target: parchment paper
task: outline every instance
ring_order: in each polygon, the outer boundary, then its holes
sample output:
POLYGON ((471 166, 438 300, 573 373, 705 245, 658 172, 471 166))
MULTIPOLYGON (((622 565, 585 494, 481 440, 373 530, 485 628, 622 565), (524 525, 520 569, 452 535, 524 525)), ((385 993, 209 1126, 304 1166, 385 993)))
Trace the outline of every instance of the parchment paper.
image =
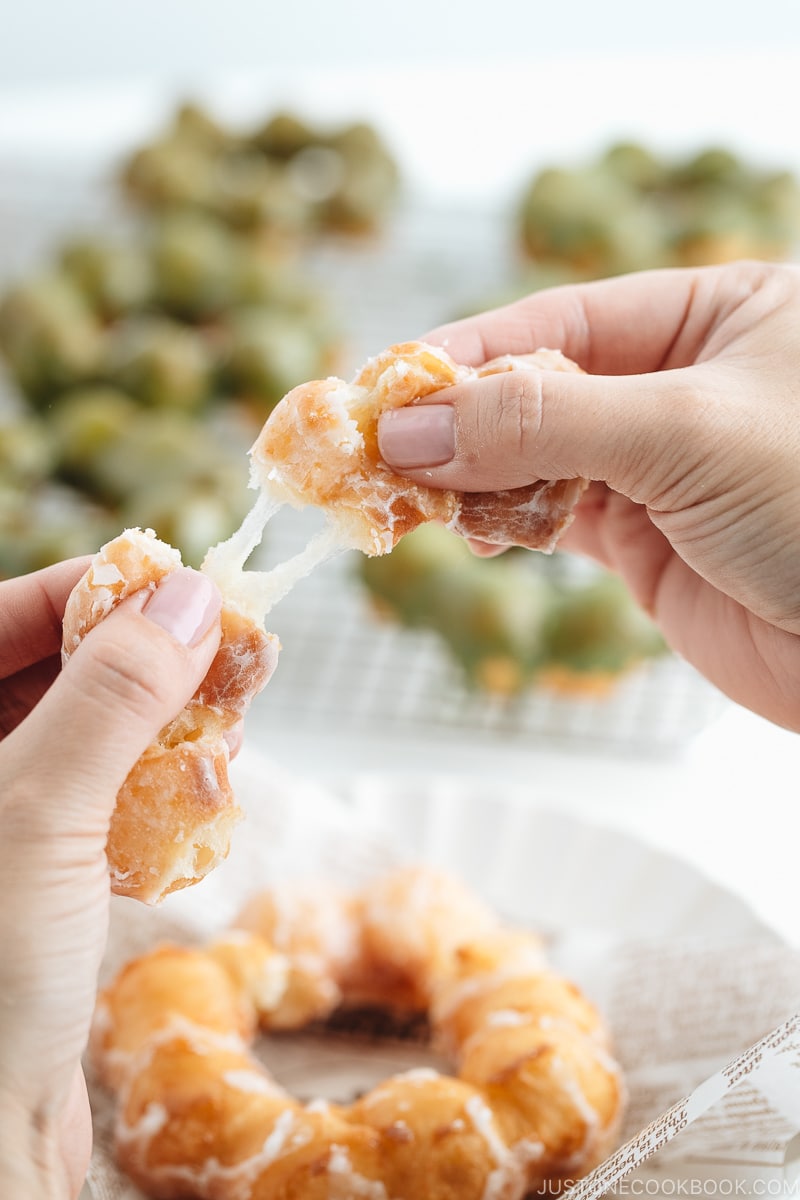
MULTIPOLYGON (((554 964, 577 981, 600 1006, 611 1026, 629 1088, 629 1105, 620 1141, 625 1148, 575 1188, 573 1200, 587 1200, 605 1194, 615 1181, 618 1195, 790 1195, 800 1191, 800 1022, 790 1020, 800 1005, 800 954, 786 946, 737 899, 680 862, 616 832, 557 813, 504 804, 501 790, 478 810, 468 784, 439 786, 404 797, 373 779, 371 805, 347 804, 252 753, 236 764, 235 783, 247 815, 228 861, 206 881, 151 910, 129 900, 115 898, 103 977, 110 977, 126 959, 163 940, 202 941, 227 924, 246 895, 274 879, 290 877, 329 878, 354 885, 404 859, 435 861, 457 871, 511 919, 545 930, 554 964), (727 1064, 786 1021, 784 1030, 726 1074, 727 1064), (381 817, 371 822, 364 815, 367 809, 381 817)), ((410 1029, 387 1040, 364 1028, 316 1037, 262 1038, 256 1050, 280 1081, 305 1100, 318 1095, 345 1101, 392 1073, 422 1064, 446 1067, 410 1029)), ((86 1191, 95 1200, 138 1200, 140 1194, 116 1171, 112 1151, 113 1106, 89 1075, 97 1140, 86 1191)))

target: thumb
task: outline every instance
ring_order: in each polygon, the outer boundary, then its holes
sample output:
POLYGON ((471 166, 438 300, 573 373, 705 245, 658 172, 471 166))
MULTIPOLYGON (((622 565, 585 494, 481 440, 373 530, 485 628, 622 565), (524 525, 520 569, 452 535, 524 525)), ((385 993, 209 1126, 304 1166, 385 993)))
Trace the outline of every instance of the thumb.
POLYGON ((503 490, 524 486, 538 479, 566 479, 580 476, 608 483, 613 489, 645 504, 655 499, 665 485, 665 468, 676 465, 676 448, 680 449, 682 473, 687 469, 687 455, 696 454, 699 463, 708 449, 697 435, 705 405, 697 405, 699 367, 643 375, 597 376, 532 368, 485 376, 453 386, 408 406, 383 413, 379 422, 379 450, 388 466, 423 485, 472 492, 503 490))
POLYGON ((132 766, 161 729, 182 709, 206 674, 219 644, 221 597, 212 580, 198 572, 183 567, 165 576, 154 591, 142 591, 126 599, 87 634, 45 696, 5 743, 14 742, 15 766, 24 772, 34 790, 33 801, 51 834, 93 828, 104 834, 118 792, 132 766))

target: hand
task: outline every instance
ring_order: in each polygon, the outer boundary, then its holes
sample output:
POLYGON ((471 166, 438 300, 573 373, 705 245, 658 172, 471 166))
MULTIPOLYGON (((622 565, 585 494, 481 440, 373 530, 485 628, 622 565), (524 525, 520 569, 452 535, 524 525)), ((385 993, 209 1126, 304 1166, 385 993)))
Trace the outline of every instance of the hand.
POLYGON ((109 820, 118 790, 136 760, 160 730, 188 701, 207 671, 219 643, 220 594, 208 578, 186 568, 167 577, 155 591, 132 595, 91 631, 60 672, 61 621, 67 597, 89 562, 74 560, 0 585, 0 892, 0 1176, 0 1194, 38 1200, 78 1195, 91 1149, 91 1121, 80 1063, 94 1006, 98 971, 105 944, 110 894, 104 850, 109 820))
POLYGON ((444 346, 455 359, 474 366, 502 354, 526 355, 541 346, 559 348, 591 374, 506 372, 463 384, 382 416, 379 433, 382 457, 398 471, 429 486, 476 492, 512 488, 537 480, 582 476, 593 480, 562 543, 618 572, 676 650, 735 700, 779 724, 800 731, 800 405, 800 270, 792 266, 743 263, 715 268, 653 272, 538 293, 518 303, 437 329, 425 339, 444 346))

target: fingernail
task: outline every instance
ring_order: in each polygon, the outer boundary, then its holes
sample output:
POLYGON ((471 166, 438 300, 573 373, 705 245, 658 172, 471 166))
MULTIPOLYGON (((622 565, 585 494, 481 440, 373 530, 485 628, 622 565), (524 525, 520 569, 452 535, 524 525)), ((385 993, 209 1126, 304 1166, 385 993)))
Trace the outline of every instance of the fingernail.
POLYGON ((378 430, 379 449, 382 457, 388 465, 402 469, 439 466, 451 461, 455 453, 455 427, 454 410, 451 405, 438 403, 394 409, 384 413, 380 418, 378 430))
POLYGON ((221 609, 221 597, 215 584, 206 576, 189 568, 180 568, 167 575, 160 583, 142 610, 146 617, 164 629, 178 641, 190 647, 198 644, 216 620, 221 609))

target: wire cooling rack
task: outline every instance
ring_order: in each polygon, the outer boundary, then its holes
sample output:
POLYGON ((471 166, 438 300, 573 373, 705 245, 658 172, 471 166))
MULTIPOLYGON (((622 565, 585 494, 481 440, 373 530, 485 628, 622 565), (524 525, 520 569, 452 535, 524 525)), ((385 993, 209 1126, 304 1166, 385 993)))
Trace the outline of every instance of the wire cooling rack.
MULTIPOLYGON (((725 706, 720 694, 684 663, 668 656, 628 675, 609 697, 570 699, 539 689, 507 702, 470 690, 434 632, 403 630, 377 617, 358 581, 352 555, 341 555, 301 582, 268 618, 283 645, 280 669, 258 702, 258 717, 275 741, 282 728, 318 730, 350 740, 390 735, 394 740, 460 735, 493 744, 503 742, 658 752, 679 747, 713 720, 725 706)), ((359 242, 330 240, 311 256, 307 269, 330 295, 344 335, 341 372, 348 376, 365 358, 393 342, 420 336, 429 328, 502 296, 515 270, 509 214, 472 209, 433 210, 407 197, 387 231, 359 242)), ((120 214, 106 182, 27 163, 0 165, 0 281, 36 266, 64 236, 120 224, 120 214)), ((270 523, 264 545, 253 565, 267 566, 299 551, 318 524, 311 515, 283 512, 270 523)))
MULTIPOLYGON (((268 626, 279 635, 283 647, 279 669, 258 703, 258 718, 274 743, 282 727, 316 729, 350 739, 390 736, 399 744, 404 736, 431 739, 460 733, 490 743, 497 740, 525 745, 564 743, 579 747, 658 752, 678 748, 722 712, 725 704, 719 693, 683 661, 669 655, 630 672, 608 696, 572 698, 538 687, 510 700, 488 695, 470 687, 434 631, 405 629, 378 615, 357 575, 355 553, 347 553, 322 565, 293 589, 268 617, 268 626)), ((316 525, 307 515, 283 511, 270 524, 258 565, 266 567, 298 551, 316 525)))

